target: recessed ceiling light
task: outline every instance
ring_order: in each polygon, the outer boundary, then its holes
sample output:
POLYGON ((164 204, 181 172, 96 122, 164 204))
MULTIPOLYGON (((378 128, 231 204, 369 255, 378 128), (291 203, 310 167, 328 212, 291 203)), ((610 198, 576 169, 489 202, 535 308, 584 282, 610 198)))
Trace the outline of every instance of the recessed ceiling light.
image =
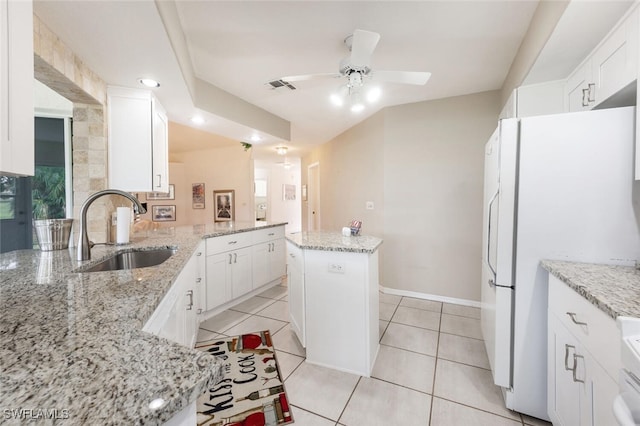
POLYGON ((257 134, 253 134, 250 139, 251 141, 256 142, 260 141, 261 139, 261 137, 257 134))
POLYGON ((204 118, 200 116, 194 116, 190 119, 192 123, 197 124, 204 124, 205 122, 204 118))
POLYGON ((286 155, 288 148, 285 146, 279 146, 275 148, 277 152, 278 155, 286 155))
POLYGON ((157 81, 153 79, 147 78, 140 78, 138 81, 142 84, 147 87, 154 88, 156 88, 160 86, 160 83, 157 81))

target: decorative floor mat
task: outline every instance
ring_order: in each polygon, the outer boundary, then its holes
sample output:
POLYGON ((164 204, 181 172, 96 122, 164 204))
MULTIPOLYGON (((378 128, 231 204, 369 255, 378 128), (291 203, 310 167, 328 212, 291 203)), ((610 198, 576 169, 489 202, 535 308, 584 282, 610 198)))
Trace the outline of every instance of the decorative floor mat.
POLYGON ((204 393, 197 401, 197 418, 199 426, 276 426, 290 424, 293 420, 279 367, 269 330, 227 338, 196 343, 196 349, 207 352, 224 360, 225 377, 204 393))

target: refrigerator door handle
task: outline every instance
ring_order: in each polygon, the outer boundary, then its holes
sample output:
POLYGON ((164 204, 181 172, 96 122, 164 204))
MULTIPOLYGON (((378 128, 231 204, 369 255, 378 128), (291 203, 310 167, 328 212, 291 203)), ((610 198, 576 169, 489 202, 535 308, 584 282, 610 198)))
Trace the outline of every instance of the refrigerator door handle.
POLYGON ((488 204, 488 220, 487 243, 487 256, 486 261, 489 268, 493 276, 493 279, 490 279, 488 283, 492 287, 496 285, 497 273, 493 266, 491 265, 490 258, 491 236, 491 229, 492 207, 499 194, 499 187, 491 199, 488 204))

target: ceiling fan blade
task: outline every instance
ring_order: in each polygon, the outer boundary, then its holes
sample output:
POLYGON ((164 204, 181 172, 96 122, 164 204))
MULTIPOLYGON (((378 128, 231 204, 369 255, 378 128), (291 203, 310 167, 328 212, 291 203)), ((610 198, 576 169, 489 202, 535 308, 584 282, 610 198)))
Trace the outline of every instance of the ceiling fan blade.
POLYGON ((374 32, 356 29, 353 33, 351 47, 351 51, 350 64, 352 68, 363 68, 370 67, 371 57, 375 49, 380 38, 380 34, 374 32))
POLYGON ((319 73, 317 74, 299 75, 282 77, 281 80, 288 82, 293 82, 313 80, 323 79, 338 78, 342 75, 338 73, 319 73))
POLYGON ((429 79, 432 73, 428 72, 420 72, 398 71, 371 71, 372 81, 383 82, 388 82, 418 85, 424 85, 429 79))

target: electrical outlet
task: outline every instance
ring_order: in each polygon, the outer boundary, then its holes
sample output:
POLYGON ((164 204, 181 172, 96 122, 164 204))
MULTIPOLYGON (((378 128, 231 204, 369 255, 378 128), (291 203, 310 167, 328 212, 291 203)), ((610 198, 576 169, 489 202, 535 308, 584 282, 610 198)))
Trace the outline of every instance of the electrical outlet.
POLYGON ((338 263, 329 263, 328 266, 328 271, 331 273, 337 273, 344 274, 345 272, 345 268, 344 264, 338 263))
POLYGON ((372 201, 367 201, 366 204, 366 209, 369 210, 373 210, 374 208, 374 202, 372 201))

